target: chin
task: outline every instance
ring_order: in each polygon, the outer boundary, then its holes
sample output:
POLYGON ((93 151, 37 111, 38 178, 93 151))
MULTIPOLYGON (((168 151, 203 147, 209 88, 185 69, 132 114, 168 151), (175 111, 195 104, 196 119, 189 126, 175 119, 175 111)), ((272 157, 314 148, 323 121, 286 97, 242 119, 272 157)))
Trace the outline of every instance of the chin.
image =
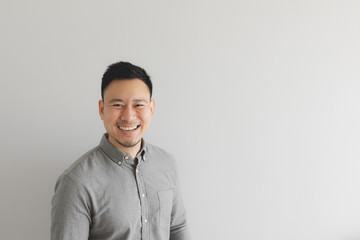
POLYGON ((121 141, 117 139, 116 140, 117 143, 122 146, 127 148, 131 148, 137 146, 141 141, 141 137, 139 140, 129 141, 121 141))

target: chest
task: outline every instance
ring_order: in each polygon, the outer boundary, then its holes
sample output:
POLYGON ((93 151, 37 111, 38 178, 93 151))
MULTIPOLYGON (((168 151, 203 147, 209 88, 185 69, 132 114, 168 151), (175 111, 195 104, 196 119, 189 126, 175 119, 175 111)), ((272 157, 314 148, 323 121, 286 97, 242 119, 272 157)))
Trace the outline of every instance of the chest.
POLYGON ((125 169, 109 175, 106 181, 101 181, 96 183, 96 187, 97 191, 92 193, 92 224, 91 229, 94 234, 107 232, 111 234, 115 233, 120 235, 128 233, 137 234, 141 232, 142 227, 145 223, 159 227, 164 226, 170 221, 171 211, 173 199, 174 179, 172 172, 159 170, 148 169, 139 167, 135 169, 125 169))

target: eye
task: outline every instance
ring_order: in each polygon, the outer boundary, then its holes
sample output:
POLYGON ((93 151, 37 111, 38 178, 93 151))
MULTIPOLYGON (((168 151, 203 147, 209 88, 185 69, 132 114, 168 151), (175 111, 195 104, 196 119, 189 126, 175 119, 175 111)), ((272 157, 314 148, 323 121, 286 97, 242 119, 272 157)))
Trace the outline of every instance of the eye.
POLYGON ((143 104, 136 104, 135 107, 139 107, 137 108, 142 107, 145 105, 143 104))
POLYGON ((123 107, 123 105, 121 104, 114 104, 111 106, 116 107, 123 107))

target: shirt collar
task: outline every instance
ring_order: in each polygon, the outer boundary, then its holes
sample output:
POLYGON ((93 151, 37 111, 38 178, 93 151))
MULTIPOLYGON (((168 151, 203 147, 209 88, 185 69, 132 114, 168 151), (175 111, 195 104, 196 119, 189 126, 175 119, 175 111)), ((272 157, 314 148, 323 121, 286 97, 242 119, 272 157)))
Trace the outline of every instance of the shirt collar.
MULTIPOLYGON (((105 133, 102 137, 102 138, 99 145, 102 150, 111 158, 111 160, 115 162, 115 163, 119 163, 119 161, 125 161, 130 159, 129 155, 123 152, 110 143, 108 139, 108 133, 105 133)), ((142 160, 146 162, 146 159, 145 155, 147 147, 146 148, 146 143, 143 138, 142 141, 142 145, 141 149, 137 155, 138 161, 142 160)))

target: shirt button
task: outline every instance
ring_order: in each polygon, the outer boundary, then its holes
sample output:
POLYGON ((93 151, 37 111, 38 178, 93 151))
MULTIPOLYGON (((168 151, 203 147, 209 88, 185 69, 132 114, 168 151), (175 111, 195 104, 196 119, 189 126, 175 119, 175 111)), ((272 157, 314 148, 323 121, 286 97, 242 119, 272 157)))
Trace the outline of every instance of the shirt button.
POLYGON ((146 160, 145 156, 143 156, 143 160, 146 160))
POLYGON ((127 160, 128 158, 129 160, 129 156, 125 155, 127 156, 123 157, 127 160))
POLYGON ((148 220, 146 219, 144 221, 146 224, 148 220))
POLYGON ((117 162, 119 166, 120 165, 123 163, 120 161, 117 162))
POLYGON ((145 197, 145 194, 140 195, 143 197, 145 197))
POLYGON ((137 168, 136 170, 137 174, 139 171, 137 168))

